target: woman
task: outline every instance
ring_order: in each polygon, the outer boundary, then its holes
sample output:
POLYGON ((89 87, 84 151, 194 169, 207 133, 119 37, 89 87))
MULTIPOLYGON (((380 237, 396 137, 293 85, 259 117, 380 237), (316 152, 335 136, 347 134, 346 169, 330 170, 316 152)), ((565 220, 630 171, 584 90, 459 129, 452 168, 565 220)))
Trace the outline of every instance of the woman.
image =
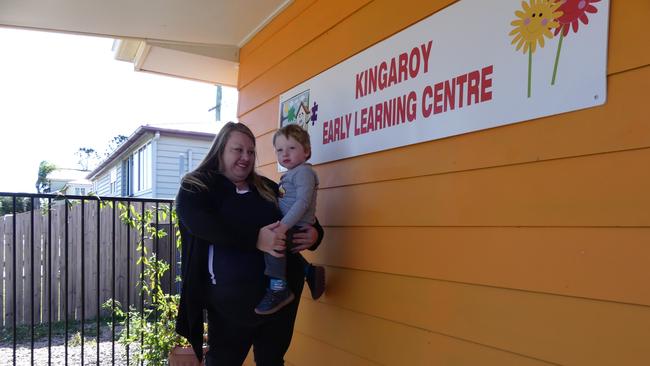
POLYGON ((307 227, 305 232, 293 239, 298 245, 287 256, 287 270, 289 286, 296 295, 295 300, 276 314, 265 316, 255 315, 254 308, 264 295, 266 286, 263 252, 280 258, 285 251, 284 235, 273 232, 281 216, 277 203, 278 185, 255 173, 255 137, 244 124, 229 122, 222 128, 205 158, 196 169, 184 176, 176 201, 176 210, 179 218, 182 244, 182 271, 183 285, 176 330, 190 341, 198 358, 202 357, 201 349, 203 325, 202 310, 208 310, 208 336, 210 349, 206 357, 206 365, 241 365, 252 344, 257 365, 283 365, 283 358, 290 343, 304 278, 304 274, 299 251, 316 247, 322 238, 322 228, 307 227))

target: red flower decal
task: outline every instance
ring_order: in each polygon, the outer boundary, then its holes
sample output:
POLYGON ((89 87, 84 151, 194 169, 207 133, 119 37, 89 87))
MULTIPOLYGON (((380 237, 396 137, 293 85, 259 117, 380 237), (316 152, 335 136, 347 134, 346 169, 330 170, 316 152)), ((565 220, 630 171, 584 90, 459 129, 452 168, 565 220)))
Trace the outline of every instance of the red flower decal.
POLYGON ((554 34, 558 35, 561 31, 564 38, 568 35, 570 26, 572 28, 574 33, 577 33, 579 26, 579 21, 586 25, 587 25, 589 20, 587 14, 588 13, 597 13, 597 8, 591 4, 601 1, 599 0, 558 0, 561 4, 558 11, 562 11, 563 14, 557 19, 561 25, 555 29, 554 34))

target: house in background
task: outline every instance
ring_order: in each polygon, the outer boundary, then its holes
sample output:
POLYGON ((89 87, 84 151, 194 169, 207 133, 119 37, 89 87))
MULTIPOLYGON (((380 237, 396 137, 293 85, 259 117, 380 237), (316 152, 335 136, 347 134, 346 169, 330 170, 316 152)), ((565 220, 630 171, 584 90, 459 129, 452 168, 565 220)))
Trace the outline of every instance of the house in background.
POLYGON ((86 195, 92 189, 92 184, 90 180, 86 179, 86 175, 90 172, 85 170, 69 169, 63 168, 54 170, 48 174, 46 179, 48 180, 50 188, 50 193, 59 193, 67 195, 86 195))
POLYGON ((162 128, 151 126, 141 126, 115 151, 95 169, 86 176, 92 183, 92 192, 100 196, 110 196, 133 197, 170 199, 175 197, 179 187, 181 177, 199 164, 208 151, 219 127, 216 123, 209 128, 215 132, 209 132, 162 128))

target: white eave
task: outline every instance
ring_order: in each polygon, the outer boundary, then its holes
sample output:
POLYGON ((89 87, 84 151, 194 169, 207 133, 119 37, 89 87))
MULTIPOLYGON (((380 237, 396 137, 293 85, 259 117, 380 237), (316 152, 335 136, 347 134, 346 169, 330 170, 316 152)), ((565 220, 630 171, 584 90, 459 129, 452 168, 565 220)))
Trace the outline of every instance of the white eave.
POLYGON ((239 60, 239 49, 246 43, 273 18, 294 0, 189 0, 166 2, 155 0, 62 0, 54 2, 37 0, 0 0, 0 26, 4 26, 109 37, 115 39, 113 50, 115 59, 133 63, 135 70, 174 76, 228 86, 236 86, 239 60))
POLYGON ((231 45, 199 45, 130 39, 116 39, 113 45, 114 59, 133 63, 135 71, 141 71, 174 76, 222 85, 235 87, 237 83, 239 61, 239 48, 231 45))

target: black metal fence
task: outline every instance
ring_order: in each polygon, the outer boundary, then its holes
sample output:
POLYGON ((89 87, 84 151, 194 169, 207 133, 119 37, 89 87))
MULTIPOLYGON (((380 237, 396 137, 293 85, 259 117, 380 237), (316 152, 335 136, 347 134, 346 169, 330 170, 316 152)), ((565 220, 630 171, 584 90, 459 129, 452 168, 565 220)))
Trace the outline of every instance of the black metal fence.
MULTIPOLYGON (((114 197, 72 196, 0 192, 4 203, 10 202, 10 208, 4 207, 4 211, 11 213, 0 217, 0 328, 2 332, 0 364, 45 364, 43 359, 34 357, 36 339, 47 339, 47 365, 52 364, 53 324, 62 333, 64 350, 63 364, 68 365, 70 345, 74 336, 78 338, 80 357, 74 358, 82 364, 115 364, 116 326, 115 312, 101 306, 110 299, 118 300, 125 312, 131 306, 144 312, 145 297, 137 288, 136 284, 144 270, 144 262, 137 259, 148 253, 171 264, 171 270, 161 279, 166 293, 177 293, 178 253, 172 212, 173 200, 114 197), (95 354, 86 354, 87 325, 94 323, 96 328, 95 354), (25 349, 28 344, 30 354, 29 361, 17 359, 17 348, 25 349), (110 327, 110 343, 100 341, 100 329, 110 327), (167 234, 161 237, 148 235, 150 226, 167 234), (110 347, 110 359, 100 357, 100 347, 110 347)), ((128 345, 124 356, 129 365, 128 345)), ((125 322, 127 333, 129 323, 125 322)))

